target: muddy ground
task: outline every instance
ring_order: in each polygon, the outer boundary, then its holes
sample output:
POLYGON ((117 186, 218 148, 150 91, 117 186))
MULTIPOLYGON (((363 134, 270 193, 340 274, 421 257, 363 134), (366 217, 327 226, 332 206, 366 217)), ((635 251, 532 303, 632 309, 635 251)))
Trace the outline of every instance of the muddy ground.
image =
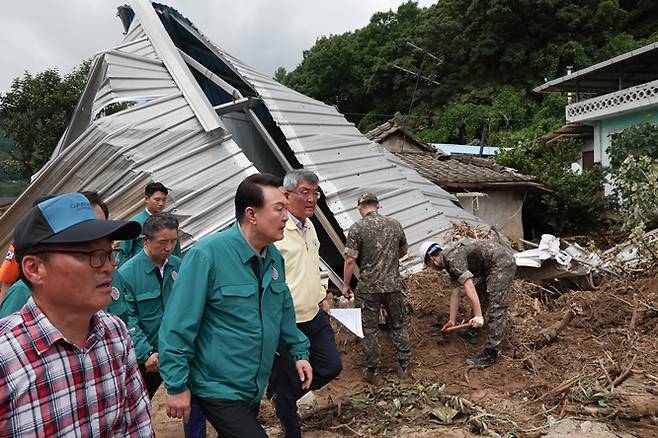
MULTIPOLYGON (((478 436, 557 437, 657 436, 658 396, 658 275, 654 272, 621 279, 609 278, 599 290, 561 292, 551 287, 516 280, 510 296, 510 322, 507 341, 496 365, 487 369, 469 368, 464 363, 466 358, 481 351, 482 338, 479 346, 472 346, 456 335, 442 335, 439 328, 447 318, 450 285, 446 275, 425 270, 406 279, 410 316, 409 324, 414 356, 412 382, 398 382, 393 371, 396 364, 395 351, 383 332, 381 339, 384 352, 384 383, 376 388, 362 382, 363 356, 357 339, 343 328, 337 327, 337 342, 344 362, 344 371, 338 379, 316 393, 317 403, 311 411, 305 411, 305 436, 324 438, 341 436, 466 437, 478 436), (570 318, 569 311, 575 315, 554 340, 549 329, 570 318)), ((182 436, 179 422, 167 419, 164 414, 162 393, 154 401, 154 418, 159 438, 182 436)), ((269 402, 262 402, 261 419, 271 436, 282 436, 269 402)))

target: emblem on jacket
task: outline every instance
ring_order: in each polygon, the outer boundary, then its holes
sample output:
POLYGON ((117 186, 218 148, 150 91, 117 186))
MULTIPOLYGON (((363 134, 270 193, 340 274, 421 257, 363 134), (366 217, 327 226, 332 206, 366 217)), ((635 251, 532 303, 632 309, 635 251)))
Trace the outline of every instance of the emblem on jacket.
POLYGON ((176 271, 172 271, 171 273, 171 277, 173 281, 175 281, 177 276, 177 272, 176 271))
POLYGON ((274 267, 272 267, 272 278, 273 280, 277 280, 279 278, 279 274, 276 268, 274 267))
POLYGON ((116 287, 112 287, 111 290, 111 298, 115 301, 116 301, 120 298, 120 294, 119 290, 116 287))

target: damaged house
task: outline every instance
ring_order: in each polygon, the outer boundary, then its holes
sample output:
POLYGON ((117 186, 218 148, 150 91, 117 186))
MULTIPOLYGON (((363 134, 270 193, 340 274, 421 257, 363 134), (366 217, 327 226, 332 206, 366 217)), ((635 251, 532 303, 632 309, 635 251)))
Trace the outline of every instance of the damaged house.
POLYGON ((497 229, 516 242, 523 238, 522 210, 526 192, 530 190, 546 190, 543 186, 536 181, 535 177, 521 174, 511 169, 495 164, 492 159, 468 154, 448 153, 424 142, 407 129, 402 123, 400 114, 398 112, 392 119, 366 133, 366 137, 381 144, 389 151, 412 167, 421 175, 445 190, 454 194, 466 210, 497 229))
MULTIPOLYGON (((234 220, 234 193, 241 179, 257 171, 282 175, 290 168, 305 168, 318 173, 323 194, 316 212, 316 226, 322 244, 321 256, 328 266, 340 267, 346 231, 359 217, 356 207, 357 196, 366 191, 377 193, 382 205, 382 213, 394 217, 403 225, 413 254, 422 241, 432 239, 443 242, 450 237, 451 222, 467 221, 477 225, 483 222, 459 206, 456 198, 418 173, 415 169, 380 145, 367 139, 333 107, 287 88, 256 71, 206 38, 194 25, 173 8, 143 0, 136 0, 118 10, 125 33, 117 45, 98 54, 94 59, 88 82, 68 127, 46 165, 34 177, 30 185, 0 219, 0 244, 7 247, 14 226, 41 194, 96 189, 107 202, 113 218, 128 218, 142 209, 143 187, 151 180, 164 182, 170 189, 169 210, 179 217, 183 251, 202 237, 229 226, 234 220)), ((421 265, 416 257, 411 264, 421 265)))

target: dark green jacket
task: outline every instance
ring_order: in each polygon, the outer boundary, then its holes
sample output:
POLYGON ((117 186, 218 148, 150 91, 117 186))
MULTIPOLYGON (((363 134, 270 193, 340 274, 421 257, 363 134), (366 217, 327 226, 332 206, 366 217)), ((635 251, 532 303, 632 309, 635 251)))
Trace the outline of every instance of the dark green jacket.
POLYGON ((158 278, 159 270, 143 250, 119 268, 118 275, 122 281, 125 295, 129 320, 128 324, 131 334, 138 362, 143 364, 153 352, 157 351, 158 343, 158 333, 164 312, 181 262, 178 257, 170 256, 165 266, 161 284, 158 278))
POLYGON ((168 393, 177 394, 189 388, 193 394, 204 398, 234 400, 240 400, 252 405, 260 401, 270 376, 274 357, 280 339, 287 344, 292 360, 308 359, 309 340, 297 328, 293 303, 285 278, 283 258, 274 245, 267 245, 264 258, 257 256, 244 238, 238 226, 234 225, 229 230, 211 235, 198 242, 185 256, 164 314, 159 337, 159 367, 168 393), (260 264, 261 280, 257 279, 252 266, 252 258, 260 264))

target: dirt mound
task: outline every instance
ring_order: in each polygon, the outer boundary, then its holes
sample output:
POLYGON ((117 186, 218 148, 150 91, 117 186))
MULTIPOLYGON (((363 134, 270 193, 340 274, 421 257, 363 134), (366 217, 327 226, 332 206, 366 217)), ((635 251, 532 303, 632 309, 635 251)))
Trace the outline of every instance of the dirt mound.
MULTIPOLYGON (((337 326, 337 340, 345 368, 339 379, 317 392, 319 408, 305 417, 307 436, 434 436, 451 436, 456 426, 461 428, 458 436, 490 435, 494 433, 504 436, 540 436, 548 432, 551 425, 566 417, 597 418, 608 423, 609 428, 622 428, 641 436, 658 436, 655 425, 658 412, 658 340, 658 283, 654 272, 641 277, 609 280, 600 290, 561 292, 516 279, 510 297, 510 321, 507 341, 496 365, 486 369, 468 368, 464 362, 466 358, 479 352, 482 346, 471 346, 456 335, 443 335, 439 329, 447 319, 451 284, 446 274, 425 270, 406 279, 410 318, 409 325, 413 351, 414 383, 399 383, 395 377, 396 356, 391 344, 382 332, 385 383, 378 387, 370 387, 362 382, 363 356, 357 339, 337 326)), ((263 410, 263 420, 271 427, 276 427, 276 419, 266 406, 263 410)), ((460 318, 468 319, 468 310, 464 302, 460 318)))

